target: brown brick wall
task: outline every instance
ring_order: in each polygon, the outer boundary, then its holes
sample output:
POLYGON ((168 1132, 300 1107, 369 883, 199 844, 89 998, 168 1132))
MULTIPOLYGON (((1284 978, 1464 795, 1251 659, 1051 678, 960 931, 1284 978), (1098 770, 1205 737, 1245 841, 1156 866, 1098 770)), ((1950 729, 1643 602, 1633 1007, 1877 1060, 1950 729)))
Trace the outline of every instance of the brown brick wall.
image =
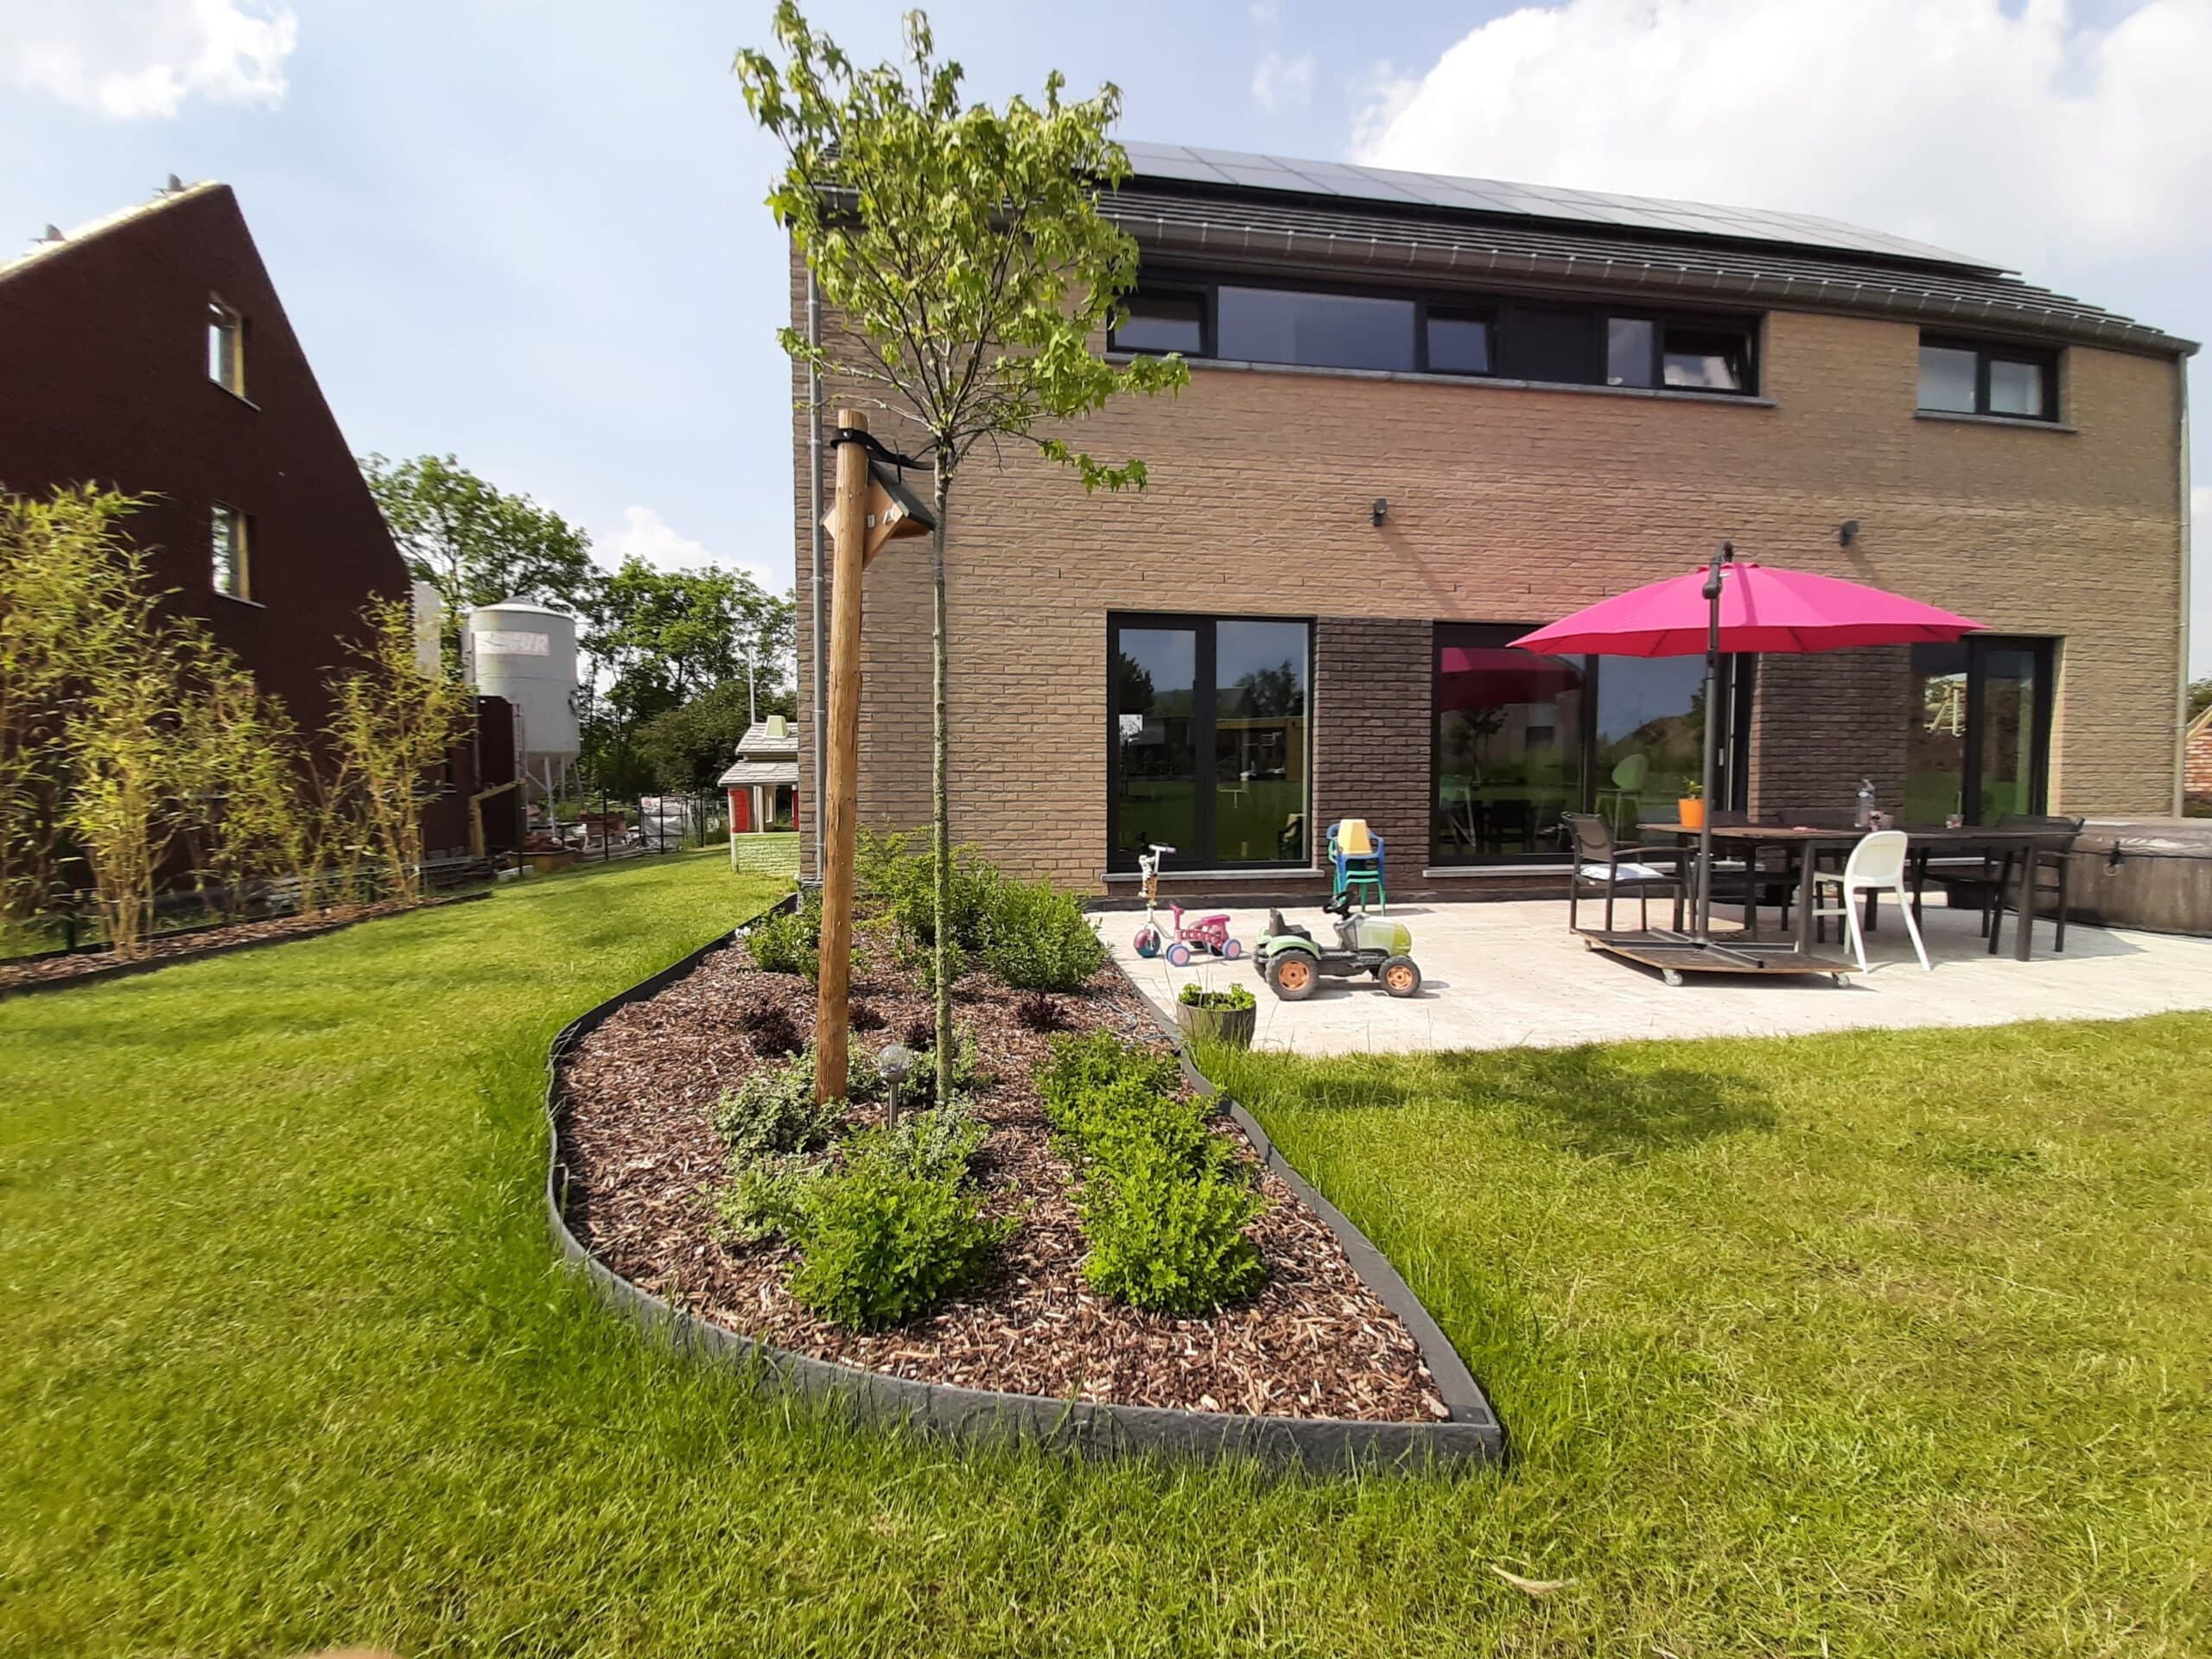
POLYGON ((1386 839, 1387 868, 1401 887, 1427 862, 1433 626, 1428 621, 1325 616, 1316 622, 1313 697, 1313 845, 1321 849, 1327 824, 1344 817, 1363 817, 1386 839))
MULTIPOLYGON (((1003 467, 982 453, 959 478, 950 518, 955 830, 1012 868, 1093 887, 1105 863, 1105 616, 1114 610, 1326 618, 1314 696, 1317 823, 1380 798, 1385 784, 1339 721, 1372 719, 1346 670, 1370 653, 1408 695, 1407 631, 1433 620, 1536 622, 1700 562, 1725 537, 1745 556, 1868 582, 1964 612, 2005 632, 2063 636, 2051 772, 2052 804, 2074 812, 2164 812, 2174 797, 2179 592, 2178 380, 2171 360, 2076 347, 2066 353, 2065 431, 1916 419, 1916 329, 1883 321, 1785 312, 1767 319, 1763 403, 1201 366, 1178 398, 1122 402, 1065 433, 1092 453, 1149 461, 1147 491, 1087 497, 1069 473, 1008 448, 1003 467), (1360 620, 1380 626, 1330 646, 1326 635, 1360 620), (1861 522, 1854 546, 1838 546, 1838 524, 1861 522), (1376 497, 1391 503, 1384 525, 1370 521, 1376 497)), ((867 575, 861 810, 865 822, 918 823, 929 811, 929 590, 926 543, 893 543, 867 575)), ((1838 747, 1891 698, 1860 664, 1769 661, 1759 732, 1775 791, 1828 793, 1876 766, 1871 738, 1838 747)), ((1389 794, 1385 833, 1420 844, 1424 829, 1403 827, 1428 776, 1425 747, 1389 794)), ((802 689, 808 685, 804 411, 795 418, 802 689)))
POLYGON ((1910 694, 1908 649, 1891 646, 1806 655, 1770 655, 1760 659, 1753 696, 1749 803, 1754 810, 1793 807, 1853 810, 1861 780, 1872 779, 1879 804, 1894 813, 1904 800, 1910 694))

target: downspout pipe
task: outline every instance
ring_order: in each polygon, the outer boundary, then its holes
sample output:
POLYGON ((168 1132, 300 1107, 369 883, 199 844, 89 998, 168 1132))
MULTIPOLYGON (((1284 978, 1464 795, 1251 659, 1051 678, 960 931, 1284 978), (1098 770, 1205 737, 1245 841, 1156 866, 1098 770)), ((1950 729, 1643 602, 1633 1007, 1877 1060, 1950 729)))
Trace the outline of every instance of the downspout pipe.
POLYGON ((2177 392, 2179 410, 2177 471, 2177 504, 2179 522, 2178 645, 2180 673, 2172 812, 2177 817, 2183 815, 2187 799, 2187 742, 2192 648, 2193 541, 2191 442, 2188 375, 2189 358, 2176 359, 2177 392))
MULTIPOLYGON (((812 769, 811 814, 816 880, 822 878, 824 849, 823 812, 826 773, 827 700, 825 613, 823 608, 824 544, 822 458, 823 442, 822 379, 818 364, 809 362, 809 495, 812 769)), ((810 264, 807 274, 806 327, 809 346, 818 348, 821 339, 821 302, 817 277, 810 264)))

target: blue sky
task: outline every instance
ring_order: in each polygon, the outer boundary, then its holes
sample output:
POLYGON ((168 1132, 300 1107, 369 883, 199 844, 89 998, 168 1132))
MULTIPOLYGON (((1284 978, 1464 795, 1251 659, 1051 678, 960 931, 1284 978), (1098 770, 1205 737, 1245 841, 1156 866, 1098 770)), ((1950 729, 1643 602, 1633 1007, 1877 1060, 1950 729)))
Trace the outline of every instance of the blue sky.
MULTIPOLYGON (((766 41, 769 7, 557 0, 0 0, 0 233, 29 240, 50 220, 68 227, 143 197, 168 173, 232 182, 327 395, 356 450, 452 452, 505 486, 526 490, 589 529, 605 557, 631 549, 668 563, 721 559, 789 579, 788 372, 772 334, 786 303, 782 245, 760 203, 775 155, 749 125, 728 65, 737 45, 766 41)), ((1101 13, 964 0, 931 9, 940 48, 965 64, 978 96, 1034 89, 1055 66, 1080 90, 1111 78, 1127 97, 1122 135, 1822 212, 2005 259, 2040 281, 2199 340, 2210 337, 2212 113, 2189 79, 2212 48, 2212 0, 1565 0, 1548 7, 1138 3, 1101 13)), ((899 9, 841 0, 808 11, 858 55, 893 51, 899 9)), ((2212 671, 2212 556, 2198 556, 2196 672, 2212 671)), ((2195 475, 2212 484, 2212 439, 2197 437, 2195 475)))

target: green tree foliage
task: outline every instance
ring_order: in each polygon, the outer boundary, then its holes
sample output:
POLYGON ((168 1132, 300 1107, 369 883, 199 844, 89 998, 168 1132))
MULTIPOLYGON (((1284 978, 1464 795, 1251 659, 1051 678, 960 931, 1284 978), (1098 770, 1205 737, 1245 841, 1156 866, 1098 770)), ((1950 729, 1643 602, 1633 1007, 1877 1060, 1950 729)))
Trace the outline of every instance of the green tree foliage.
MULTIPOLYGON (((861 68, 784 0, 773 23, 783 63, 756 49, 740 52, 735 65, 751 113, 784 146, 787 163, 767 202, 795 238, 841 327, 817 343, 786 327, 780 334, 787 352, 824 374, 839 395, 881 410, 927 447, 933 467, 933 842, 940 912, 950 907, 951 851, 948 784, 945 548, 954 478, 976 446, 1025 448, 1075 468, 1086 489, 1143 486, 1143 461, 1103 462, 1068 443, 1065 423, 1098 410, 1121 392, 1160 393, 1185 385, 1188 367, 1176 357, 1110 364, 1097 351, 1136 277, 1136 244, 1098 212, 1098 195, 1128 175, 1128 157, 1111 137, 1122 96, 1110 84, 1086 100, 1063 102, 1064 78, 1049 75, 1040 105, 1017 95, 1002 107, 963 102, 959 65, 937 61, 926 17, 917 10, 906 17, 906 63, 861 68)), ((950 978, 940 964, 936 990, 940 1098, 950 1098, 950 978)), ((952 929, 941 917, 935 934, 950 947, 952 929)))
POLYGON ((788 672, 793 644, 793 607, 789 596, 770 594, 744 573, 723 568, 668 572, 633 558, 592 583, 583 601, 581 645, 586 656, 589 699, 585 716, 585 765, 601 786, 627 793, 644 785, 709 786, 728 762, 751 698, 761 715, 793 710, 788 672), (706 773, 703 744, 725 737, 711 773, 706 773), (654 728, 655 723, 689 709, 693 713, 654 728))
POLYGON ((461 466, 454 456, 424 455, 397 462, 372 453, 359 459, 364 475, 415 578, 435 585, 444 606, 447 643, 457 649, 460 631, 467 609, 518 597, 579 610, 592 584, 588 536, 526 495, 504 493, 461 466))
POLYGON ((788 688, 755 700, 741 678, 714 686, 681 706, 655 715, 639 727, 632 750, 655 785, 667 791, 696 792, 713 790, 728 765, 755 709, 760 718, 795 713, 795 699, 788 688))
POLYGON ((2188 687, 2188 703, 2189 719, 2193 720, 2209 708, 2212 708, 2212 676, 2192 681, 2188 687))
POLYGON ((334 682, 334 710, 327 733, 338 764, 337 795, 353 804, 363 836, 384 865, 387 887, 394 895, 410 903, 421 898, 422 810, 436 791, 435 777, 467 728, 469 700, 457 676, 448 671, 426 675, 416 663, 412 611, 404 599, 374 602, 364 613, 369 626, 368 641, 356 649, 357 665, 334 682))

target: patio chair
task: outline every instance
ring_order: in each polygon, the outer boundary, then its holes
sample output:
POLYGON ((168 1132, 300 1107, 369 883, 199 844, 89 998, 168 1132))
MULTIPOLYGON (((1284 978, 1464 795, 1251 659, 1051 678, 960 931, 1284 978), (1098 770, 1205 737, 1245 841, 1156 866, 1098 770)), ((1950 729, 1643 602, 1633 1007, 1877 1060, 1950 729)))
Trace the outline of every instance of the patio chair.
POLYGON ((1602 888, 1605 900, 1604 931, 1613 931, 1616 898, 1624 889, 1634 892, 1639 899, 1641 926, 1649 931, 1649 899, 1655 889, 1672 893, 1679 902, 1684 892, 1683 849, 1669 847, 1618 846, 1605 819, 1598 814, 1565 814, 1561 822, 1573 846, 1569 878, 1570 930, 1579 931, 1579 904, 1586 886, 1602 888))
POLYGON ((1616 833, 1625 833, 1625 823, 1630 809, 1638 804, 1649 774, 1649 759, 1642 753, 1631 753, 1621 760, 1610 773, 1610 785, 1598 791, 1597 804, 1598 812, 1614 826, 1616 833))
POLYGON ((1840 915, 1846 923, 1860 973, 1869 970, 1857 899, 1862 893, 1867 896, 1870 914, 1874 898, 1883 892, 1894 893, 1923 972, 1933 969, 1911 909, 1905 875, 1909 837, 1901 830, 1883 830, 1868 834, 1853 848, 1841 872, 1815 872, 1815 918, 1840 915), (1822 900, 1833 890, 1838 903, 1831 907, 1822 900))
POLYGON ((2031 908, 2040 909, 2037 900, 2048 895, 2056 902, 2055 950, 2063 953, 2065 939, 2068 889, 2065 864, 2073 838, 2081 833, 2086 820, 2064 815, 2004 814, 1996 821, 1995 829, 2050 832, 2068 837, 2068 849, 2056 853, 2054 862, 2045 863, 2046 855, 2029 849, 1984 854, 1979 860, 1929 864, 1923 877, 1944 888, 1948 906, 1977 909, 1981 933, 1992 954, 1997 951, 2004 910, 2015 903, 2016 859, 2024 857, 2034 861, 2031 908))
POLYGON ((1388 912, 1384 883, 1384 837, 1370 832, 1365 819, 1343 819, 1327 827, 1327 850, 1332 868, 1332 899, 1357 888, 1363 907, 1370 893, 1378 908, 1388 912))

